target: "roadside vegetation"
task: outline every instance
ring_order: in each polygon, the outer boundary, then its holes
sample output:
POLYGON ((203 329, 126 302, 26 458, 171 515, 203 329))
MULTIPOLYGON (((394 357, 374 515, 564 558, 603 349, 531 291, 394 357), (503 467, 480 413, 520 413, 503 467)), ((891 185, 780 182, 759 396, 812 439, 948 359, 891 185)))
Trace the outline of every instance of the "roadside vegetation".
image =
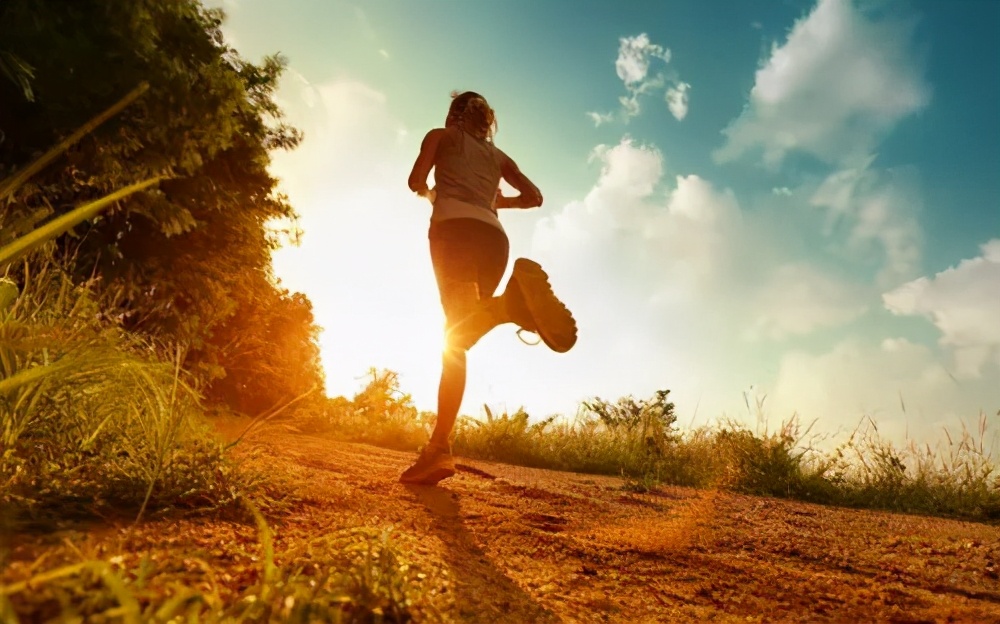
POLYGON ((79 526, 133 527, 162 516, 197 517, 256 525, 260 551, 243 590, 233 596, 220 584, 192 587, 176 572, 190 561, 188 552, 166 552, 126 569, 119 554, 75 549, 75 560, 59 561, 40 551, 30 577, 0 585, 0 621, 144 622, 149 621, 257 622, 261 621, 402 622, 433 607, 419 598, 423 583, 396 545, 401 538, 376 528, 323 536, 277 558, 267 518, 280 518, 292 500, 280 477, 251 466, 252 451, 219 440, 207 414, 240 413, 260 423, 326 408, 311 305, 305 297, 282 288, 271 272, 270 253, 278 244, 296 239, 295 214, 267 170, 272 151, 295 148, 302 136, 284 123, 273 97, 285 63, 278 55, 249 63, 226 44, 219 29, 223 15, 192 0, 166 3, 150 0, 64 2, 16 0, 0 5, 0 570, 6 570, 17 546, 79 526))
MULTIPOLYGON (((421 569, 408 560, 408 535, 375 526, 325 535, 276 554, 270 526, 294 505, 294 489, 260 468, 242 441, 224 443, 214 432, 211 414, 240 414, 248 432, 279 426, 402 450, 417 450, 428 437, 435 415, 417 410, 394 372, 372 369, 368 383, 354 398, 325 399, 310 301, 283 288, 271 272, 270 253, 278 245, 296 240, 295 213, 268 172, 271 152, 295 148, 302 136, 284 122, 273 97, 285 63, 278 55, 251 64, 226 44, 219 29, 223 16, 193 0, 89 0, 68 4, 54 0, 11 0, 0 6, 0 418, 0 569, 9 561, 15 535, 46 534, 84 520, 127 526, 170 515, 232 520, 256 527, 259 555, 242 591, 228 594, 220 583, 194 589, 170 573, 173 559, 127 567, 113 555, 80 551, 77 561, 48 562, 40 555, 31 578, 0 586, 0 621, 383 622, 447 619, 448 596, 438 591, 444 571, 421 569)), ((913 445, 901 450, 880 439, 874 426, 861 430, 832 454, 812 450, 797 420, 772 433, 729 424, 682 431, 665 390, 647 399, 591 400, 574 419, 533 420, 522 410, 462 419, 453 444, 458 455, 527 466, 622 476, 630 490, 652 493, 665 484, 718 489, 836 504, 989 520, 1000 519, 1000 474, 984 446, 985 422, 936 449, 913 445)))
MULTIPOLYGON (((813 443, 817 434, 795 417, 773 432, 762 425, 754 429, 734 420, 692 429, 679 429, 667 389, 645 400, 625 396, 612 402, 598 398, 583 403, 576 417, 533 418, 524 410, 496 413, 486 406, 482 418, 463 417, 457 426, 452 449, 460 456, 532 467, 623 477, 624 487, 637 492, 655 492, 660 485, 717 488, 754 495, 790 498, 818 503, 990 521, 1000 520, 1000 472, 988 446, 987 416, 981 413, 976 429, 943 433, 943 442, 935 446, 914 441, 902 448, 880 437, 875 421, 865 417, 851 436, 832 451, 821 451, 813 443)), ((396 373, 372 370, 367 386, 352 399, 335 399, 324 421, 305 424, 304 429, 402 450, 415 450, 430 436, 434 414, 418 413, 409 396, 400 390, 396 373)), ((763 401, 747 399, 747 406, 757 423, 766 423, 763 401)))

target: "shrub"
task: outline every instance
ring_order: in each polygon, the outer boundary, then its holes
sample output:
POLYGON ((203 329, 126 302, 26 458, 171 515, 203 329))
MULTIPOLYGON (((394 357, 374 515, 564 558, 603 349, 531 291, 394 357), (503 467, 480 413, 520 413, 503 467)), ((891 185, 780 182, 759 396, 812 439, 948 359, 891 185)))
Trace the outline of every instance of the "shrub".
POLYGON ((428 412, 419 412, 413 404, 411 396, 401 391, 397 372, 372 368, 368 372, 369 379, 365 387, 350 400, 340 396, 327 401, 326 417, 322 421, 314 417, 306 426, 314 430, 330 430, 339 438, 349 441, 372 444, 397 450, 414 451, 427 441, 434 424, 435 414, 428 412))

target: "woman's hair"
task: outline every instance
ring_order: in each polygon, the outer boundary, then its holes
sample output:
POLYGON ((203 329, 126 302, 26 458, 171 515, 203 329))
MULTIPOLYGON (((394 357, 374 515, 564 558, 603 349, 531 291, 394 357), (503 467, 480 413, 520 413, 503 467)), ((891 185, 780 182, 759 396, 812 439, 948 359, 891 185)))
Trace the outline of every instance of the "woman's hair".
POLYGON ((463 92, 453 91, 451 95, 452 100, 446 121, 446 126, 456 124, 475 136, 491 141, 497 130, 497 124, 494 110, 490 107, 485 98, 480 94, 470 91, 463 92))

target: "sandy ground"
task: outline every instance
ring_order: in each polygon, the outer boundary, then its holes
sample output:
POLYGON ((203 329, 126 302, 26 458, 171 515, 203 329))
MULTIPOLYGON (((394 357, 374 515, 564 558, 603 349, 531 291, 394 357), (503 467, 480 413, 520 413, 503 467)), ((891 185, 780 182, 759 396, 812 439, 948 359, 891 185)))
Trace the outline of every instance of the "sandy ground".
MULTIPOLYGON (((617 479, 459 460, 460 473, 437 487, 402 486, 395 480, 415 456, 318 437, 271 433, 254 441, 271 467, 289 473, 300 488, 295 510, 275 521, 277 557, 288 547, 317 534, 354 527, 392 528, 412 557, 447 571, 458 622, 1000 622, 1000 529, 994 526, 931 518, 832 508, 795 502, 668 487, 656 493, 636 494, 624 491, 617 479)), ((200 553, 221 539, 254 543, 254 527, 236 526, 220 529, 217 522, 196 519, 151 521, 142 528, 150 548, 188 549, 200 553)), ((23 536, 12 565, 0 578, 6 583, 28 574, 27 563, 52 536, 23 536)), ((86 539, 93 554, 107 553, 115 531, 95 532, 86 539)), ((234 557, 220 555, 212 566, 236 565, 234 557)))

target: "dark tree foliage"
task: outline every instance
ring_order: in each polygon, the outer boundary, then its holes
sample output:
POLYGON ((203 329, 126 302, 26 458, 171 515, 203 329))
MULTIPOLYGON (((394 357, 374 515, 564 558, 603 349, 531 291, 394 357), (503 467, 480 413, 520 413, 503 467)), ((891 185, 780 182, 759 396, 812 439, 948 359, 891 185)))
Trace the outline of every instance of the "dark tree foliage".
POLYGON ((6 237, 82 203, 154 175, 170 176, 156 190, 135 194, 98 219, 73 230, 56 247, 71 257, 80 280, 97 275, 115 314, 131 330, 187 348, 186 367, 204 381, 209 395, 246 411, 262 410, 322 382, 310 302, 275 285, 269 254, 285 234, 294 236, 295 213, 267 170, 270 150, 295 148, 301 139, 299 132, 284 123, 273 97, 284 63, 278 55, 255 65, 244 60, 224 42, 220 29, 222 12, 205 9, 195 0, 0 0, 0 179, 25 164, 145 80, 150 90, 115 118, 98 128, 0 207, 0 228, 6 237), (273 222, 289 225, 283 233, 267 228, 273 222))

